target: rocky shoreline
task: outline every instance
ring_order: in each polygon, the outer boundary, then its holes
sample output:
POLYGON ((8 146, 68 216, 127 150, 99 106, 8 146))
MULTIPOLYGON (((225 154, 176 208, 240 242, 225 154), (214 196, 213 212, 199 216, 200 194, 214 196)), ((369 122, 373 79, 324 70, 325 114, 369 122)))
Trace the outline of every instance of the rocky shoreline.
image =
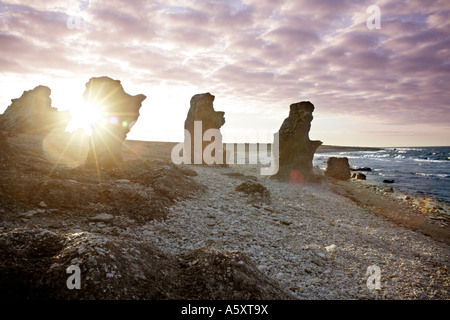
MULTIPOLYGON (((175 254, 198 247, 213 247, 223 250, 236 250, 244 252, 255 262, 260 270, 281 283, 286 291, 297 299, 448 299, 449 278, 447 269, 448 259, 448 245, 419 233, 397 225, 392 221, 376 216, 369 210, 356 205, 352 200, 337 194, 332 186, 324 184, 312 184, 296 187, 266 179, 261 181, 271 193, 271 204, 249 202, 245 194, 236 195, 234 188, 240 181, 226 174, 231 168, 217 168, 195 167, 199 175, 195 178, 207 186, 207 197, 183 201, 171 208, 171 212, 164 221, 150 223, 142 228, 158 239, 158 245, 175 254), (379 266, 382 274, 382 290, 368 290, 366 269, 373 265, 379 266)), ((256 168, 237 166, 231 169, 245 176, 258 173, 256 168)))
POLYGON ((386 299, 448 299, 450 282, 448 268, 448 227, 438 225, 426 230, 410 225, 418 220, 429 226, 423 214, 414 210, 410 203, 365 187, 362 181, 307 183, 295 186, 259 176, 257 166, 243 165, 217 166, 176 166, 170 163, 170 151, 173 144, 125 141, 123 165, 119 168, 101 171, 56 165, 49 160, 37 137, 25 135, 7 138, 11 151, 1 165, 0 247, 1 297, 21 299, 169 299, 315 300, 386 299), (65 270, 71 265, 80 266, 82 278, 80 290, 69 290, 65 283, 70 275, 65 270), (262 185, 262 198, 235 189, 247 180, 262 185), (372 266, 380 267, 380 289, 369 289, 367 269, 372 266), (391 214, 379 203, 387 203, 388 199, 399 206, 392 207, 398 217, 391 214), (410 224, 398 222, 400 216, 412 216, 410 224))

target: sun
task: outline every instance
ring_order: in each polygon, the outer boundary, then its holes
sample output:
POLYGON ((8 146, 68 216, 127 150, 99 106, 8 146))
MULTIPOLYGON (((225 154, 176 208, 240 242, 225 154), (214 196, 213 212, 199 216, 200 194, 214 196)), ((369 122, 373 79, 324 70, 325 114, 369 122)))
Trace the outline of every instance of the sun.
POLYGON ((92 134, 92 126, 100 121, 102 117, 101 109, 98 104, 93 102, 89 102, 83 101, 84 102, 69 108, 69 112, 71 116, 71 119, 67 126, 66 131, 72 132, 78 129, 84 130, 85 134, 90 135, 92 134))

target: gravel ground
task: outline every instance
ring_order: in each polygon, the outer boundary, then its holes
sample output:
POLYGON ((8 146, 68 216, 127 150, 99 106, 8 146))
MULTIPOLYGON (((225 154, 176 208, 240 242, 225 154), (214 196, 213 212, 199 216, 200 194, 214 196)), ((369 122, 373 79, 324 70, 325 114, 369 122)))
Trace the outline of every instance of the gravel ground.
POLYGON ((160 249, 177 255, 199 247, 210 247, 222 250, 238 250, 246 253, 268 276, 278 279, 288 293, 299 299, 449 299, 450 278, 448 269, 449 255, 448 245, 416 232, 401 227, 358 206, 349 199, 335 193, 326 185, 304 185, 297 187, 262 178, 257 178, 271 193, 271 204, 250 202, 248 197, 243 193, 235 191, 235 187, 244 181, 223 174, 229 172, 258 176, 256 167, 246 166, 214 167, 194 166, 199 175, 195 179, 208 187, 205 193, 196 198, 181 201, 171 208, 167 219, 160 221, 152 221, 138 228, 142 235, 156 241, 160 249))

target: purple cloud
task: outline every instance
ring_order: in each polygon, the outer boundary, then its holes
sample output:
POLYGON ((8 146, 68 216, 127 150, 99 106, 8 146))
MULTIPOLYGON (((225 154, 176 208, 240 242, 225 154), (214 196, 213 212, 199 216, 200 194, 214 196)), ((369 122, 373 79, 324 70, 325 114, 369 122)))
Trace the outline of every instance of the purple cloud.
MULTIPOLYGON (((0 2, 0 9, 8 13, 8 19, 0 20, 0 39, 1 47, 0 70, 4 79, 16 75, 27 77, 51 72, 55 78, 71 76, 88 78, 94 75, 115 75, 152 85, 168 82, 181 87, 205 88, 209 91, 227 95, 227 100, 246 101, 257 109, 277 116, 284 114, 290 103, 305 99, 313 102, 319 115, 336 116, 346 115, 370 121, 393 125, 418 124, 448 126, 450 122, 450 95, 448 90, 450 81, 450 3, 429 0, 426 5, 421 1, 396 2, 386 1, 378 2, 381 9, 381 29, 369 30, 366 25, 367 9, 372 1, 292 0, 175 1, 90 1, 80 6, 81 2, 9 0, 0 2), (68 17, 79 15, 85 23, 79 28, 69 29, 66 24, 68 17)), ((4 93, 0 97, 3 109, 11 98, 4 93)))

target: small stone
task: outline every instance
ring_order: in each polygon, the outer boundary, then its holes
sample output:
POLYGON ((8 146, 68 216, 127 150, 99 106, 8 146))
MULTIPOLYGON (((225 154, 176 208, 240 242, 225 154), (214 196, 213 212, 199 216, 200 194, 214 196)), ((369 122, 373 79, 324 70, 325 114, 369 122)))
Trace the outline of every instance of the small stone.
POLYGON ((332 252, 336 249, 336 245, 335 244, 331 244, 333 245, 327 246, 325 248, 327 252, 332 252))
POLYGON ((251 233, 247 231, 243 231, 238 234, 243 237, 248 237, 252 236, 252 233, 251 233))
POLYGON ((127 179, 120 179, 116 180, 116 183, 123 184, 127 184, 131 183, 131 181, 127 179))
POLYGON ((309 280, 309 283, 312 284, 319 284, 323 282, 323 280, 319 278, 315 277, 317 278, 313 278, 309 280))
POLYGON ((30 210, 24 213, 20 214, 21 216, 30 217, 34 216, 34 215, 39 212, 36 210, 30 210))
POLYGON ((322 260, 317 259, 314 259, 310 261, 320 267, 324 267, 325 266, 324 262, 320 261, 322 260))
POLYGON ((42 200, 39 204, 40 207, 42 208, 46 208, 47 206, 47 204, 43 201, 42 200))
POLYGON ((93 221, 109 221, 113 219, 114 217, 113 215, 105 213, 100 213, 102 214, 99 214, 92 218, 93 221))
POLYGON ((309 274, 313 273, 313 271, 311 269, 307 268, 305 268, 304 271, 309 274))

